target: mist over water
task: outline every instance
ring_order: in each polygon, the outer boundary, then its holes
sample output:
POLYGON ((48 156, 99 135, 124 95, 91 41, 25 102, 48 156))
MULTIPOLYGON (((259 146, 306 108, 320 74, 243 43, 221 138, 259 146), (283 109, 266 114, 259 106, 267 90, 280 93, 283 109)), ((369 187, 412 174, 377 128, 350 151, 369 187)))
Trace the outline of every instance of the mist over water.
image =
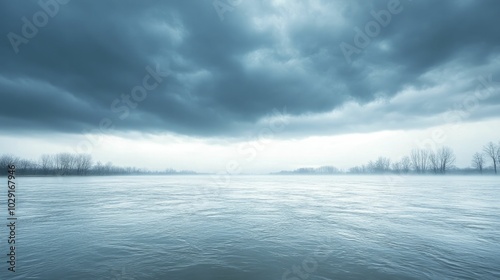
MULTIPOLYGON (((294 279, 500 279, 500 186, 498 178, 493 176, 406 176, 233 176, 228 186, 220 186, 208 176, 125 176, 121 177, 76 177, 18 178, 17 183, 17 273, 8 272, 5 264, 7 251, 6 230, 1 231, 2 266, 0 279, 119 279, 294 279)), ((6 220, 6 208, 0 218, 6 220)))

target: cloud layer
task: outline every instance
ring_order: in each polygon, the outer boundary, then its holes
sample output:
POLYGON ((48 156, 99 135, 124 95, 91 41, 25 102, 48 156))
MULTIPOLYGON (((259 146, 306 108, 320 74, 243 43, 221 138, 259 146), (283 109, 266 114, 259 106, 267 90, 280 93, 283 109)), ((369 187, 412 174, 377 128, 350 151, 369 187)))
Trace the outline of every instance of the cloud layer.
POLYGON ((498 30, 500 1, 395 1, 232 1, 70 1, 42 0, 27 2, 0 1, 0 33, 4 36, 0 43, 0 130, 8 132, 16 130, 79 133, 86 129, 112 126, 117 131, 163 132, 205 137, 241 136, 262 123, 273 110, 286 108, 289 134, 303 136, 359 131, 372 131, 437 125, 450 120, 445 115, 451 111, 462 112, 460 120, 473 121, 498 117, 500 99, 495 78, 500 79, 500 34, 498 30), (355 47, 356 51, 347 56, 342 43, 355 47), (364 45, 358 44, 364 35, 370 41, 364 45), (391 7, 399 11, 384 18, 391 7))

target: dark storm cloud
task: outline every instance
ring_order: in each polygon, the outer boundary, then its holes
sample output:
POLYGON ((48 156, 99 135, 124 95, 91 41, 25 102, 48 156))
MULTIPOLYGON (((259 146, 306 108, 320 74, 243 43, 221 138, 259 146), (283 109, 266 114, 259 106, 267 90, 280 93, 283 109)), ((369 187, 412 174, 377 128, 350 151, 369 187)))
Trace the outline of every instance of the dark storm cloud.
MULTIPOLYGON (((474 93, 476 75, 492 75, 500 80, 500 72, 495 63, 500 53, 500 34, 497 30, 500 1, 426 1, 392 0, 371 2, 359 1, 290 1, 280 6, 268 1, 244 1, 224 13, 224 20, 220 20, 212 1, 41 1, 0 1, 0 33, 4 36, 0 43, 0 129, 7 132, 16 129, 80 133, 84 129, 97 128, 103 119, 109 119, 117 130, 135 130, 205 136, 239 135, 266 116, 275 108, 284 108, 293 117, 326 113, 342 107, 347 102, 366 104, 380 98, 390 99, 408 88, 424 89, 450 82, 455 75, 470 74, 470 82, 442 96, 440 106, 418 101, 397 108, 390 106, 378 111, 381 122, 376 122, 373 115, 366 119, 348 116, 345 123, 353 126, 372 122, 372 130, 383 129, 389 116, 436 114, 449 110, 445 100, 453 101, 454 94, 474 93), (355 46, 356 26, 362 30, 373 18, 372 11, 386 10, 390 3, 398 5, 399 10, 371 41, 369 45, 350 55, 348 61, 341 47, 342 42, 355 46), (122 96, 130 94, 158 66, 160 73, 170 73, 159 80, 152 77, 150 83, 159 82, 134 109, 125 103, 122 96), (36 21, 40 27, 34 34, 23 34, 23 28, 36 21), (452 69, 441 77, 431 74, 444 69, 452 69), (50 13, 44 20, 42 13, 50 13)), ((473 118, 491 118, 495 111, 484 109, 473 118)), ((315 134, 314 123, 304 123, 304 133, 315 134)), ((500 102, 494 95, 483 106, 494 106, 500 102)), ((320 123, 316 130, 324 132, 325 124, 320 123)), ((300 132, 300 122, 293 127, 300 132)), ((340 132, 341 120, 335 123, 340 132)))

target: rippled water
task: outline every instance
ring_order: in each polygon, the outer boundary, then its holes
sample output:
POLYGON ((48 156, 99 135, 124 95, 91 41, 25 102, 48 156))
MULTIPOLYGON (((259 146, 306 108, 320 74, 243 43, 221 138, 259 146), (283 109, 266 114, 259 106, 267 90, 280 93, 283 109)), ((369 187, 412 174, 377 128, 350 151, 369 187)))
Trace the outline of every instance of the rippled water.
MULTIPOLYGON (((0 231, 2 260, 0 279, 258 279, 500 279, 500 177, 439 177, 271 176, 232 176, 229 186, 219 186, 208 176, 178 176, 164 177, 138 176, 134 177, 105 177, 19 178, 18 183, 17 273, 7 272, 7 228, 0 231)), ((1 218, 6 221, 6 199, 2 199, 1 218)), ((2 194, 6 198, 6 178, 5 183, 2 194)))

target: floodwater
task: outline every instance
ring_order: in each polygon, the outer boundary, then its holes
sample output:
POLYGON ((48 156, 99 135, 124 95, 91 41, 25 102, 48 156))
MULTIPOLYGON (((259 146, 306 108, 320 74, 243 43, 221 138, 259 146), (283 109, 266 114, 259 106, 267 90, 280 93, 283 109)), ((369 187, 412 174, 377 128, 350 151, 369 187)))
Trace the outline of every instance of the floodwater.
MULTIPOLYGON (((201 279, 205 280, 266 279, 314 280, 325 279, 500 279, 500 177, 483 176, 234 176, 222 185, 209 176, 126 176, 122 177, 37 177, 17 178, 16 208, 16 273, 8 271, 8 226, 0 230, 0 279, 201 279)), ((7 178, 1 177, 5 182, 2 193, 0 217, 7 225, 7 178)))

